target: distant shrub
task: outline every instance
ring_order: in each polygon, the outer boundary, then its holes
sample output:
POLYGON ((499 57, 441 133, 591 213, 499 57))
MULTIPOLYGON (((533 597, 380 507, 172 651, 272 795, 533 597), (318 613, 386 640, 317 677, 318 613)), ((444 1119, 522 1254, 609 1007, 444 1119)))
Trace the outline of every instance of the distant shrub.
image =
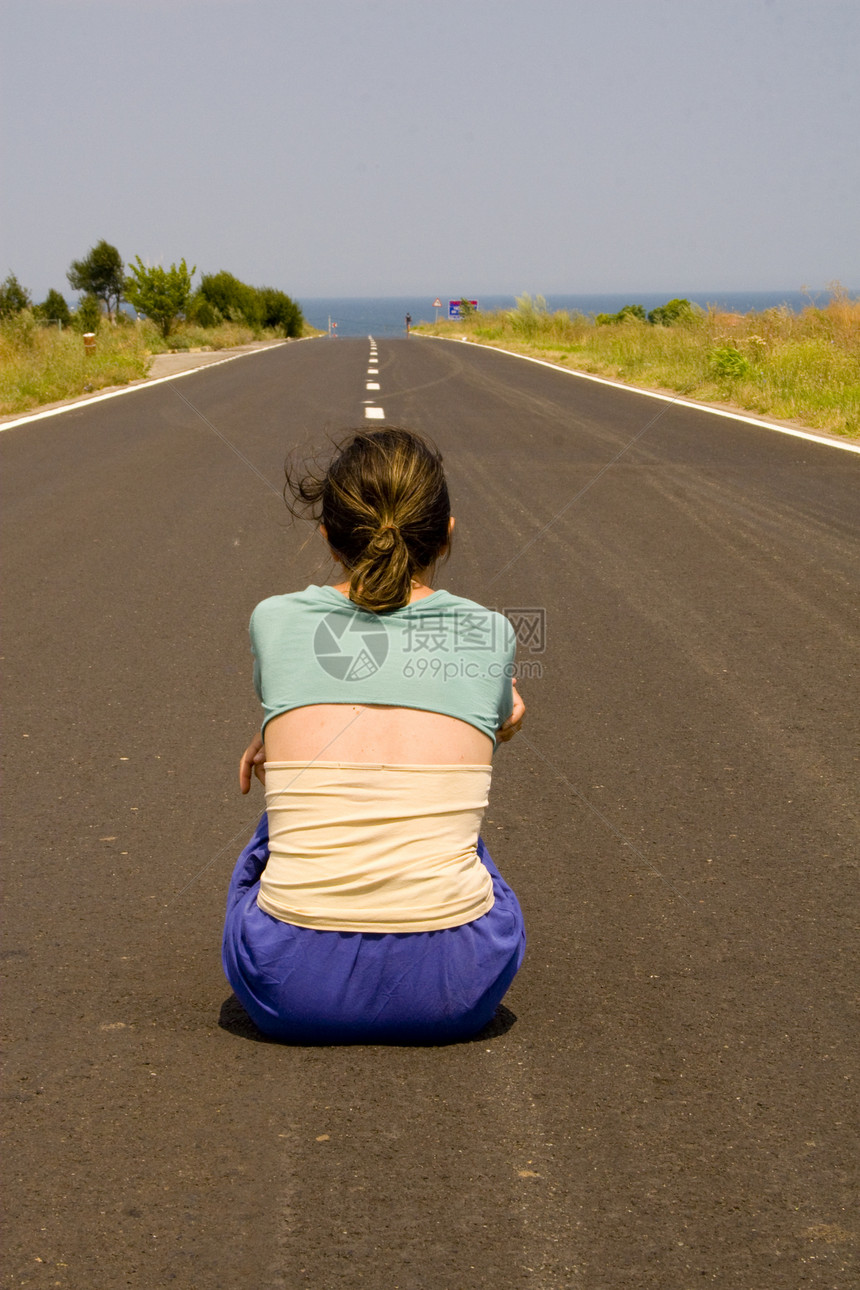
POLYGON ((26 308, 6 315, 0 319, 0 325, 5 343, 13 348, 21 350, 31 349, 35 346, 40 329, 31 309, 26 308))
POLYGON ((81 299, 77 309, 73 315, 71 321, 76 330, 82 333, 97 332, 102 316, 101 299, 92 293, 87 293, 81 299))
POLYGON ((512 327, 516 334, 525 338, 533 338, 543 329, 549 317, 546 300, 541 294, 533 297, 526 293, 517 298, 516 309, 510 312, 508 316, 512 327))
POLYGON ((257 295, 261 306, 262 324, 265 328, 281 331, 285 337, 299 337, 303 334, 304 318, 300 308, 285 292, 269 287, 257 288, 257 295))
POLYGON ((596 325, 601 326, 627 322, 634 320, 644 322, 648 321, 644 306, 637 304, 625 306, 615 314, 601 313, 596 315, 595 320, 596 325))
POLYGON ((199 296, 220 314, 221 319, 233 322, 243 322, 252 328, 259 328, 263 326, 263 304, 257 291, 226 271, 221 271, 215 274, 202 276, 199 290, 199 296))
POLYGON ((204 275, 199 288, 190 302, 188 314, 189 321, 201 327, 217 327, 226 322, 247 326, 256 332, 266 329, 277 332, 286 337, 300 337, 304 332, 305 320, 299 305, 284 292, 272 287, 254 287, 244 283, 225 270, 215 274, 204 275))
POLYGON ((199 289, 190 298, 186 312, 186 317, 189 323, 204 328, 216 328, 223 322, 223 317, 219 310, 206 298, 202 294, 199 289))
POLYGON ((695 316, 695 310, 690 301, 685 298, 673 298, 664 305, 656 308, 648 313, 647 318, 649 322, 655 325, 672 326, 692 321, 695 316))

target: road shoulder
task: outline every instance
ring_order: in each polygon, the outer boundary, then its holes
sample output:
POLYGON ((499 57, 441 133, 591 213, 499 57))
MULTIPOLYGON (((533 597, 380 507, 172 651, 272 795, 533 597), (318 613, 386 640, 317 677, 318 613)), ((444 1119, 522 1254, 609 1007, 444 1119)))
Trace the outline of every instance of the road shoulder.
POLYGON ((221 350, 159 354, 153 357, 147 376, 121 385, 103 387, 97 391, 39 406, 23 413, 14 413, 0 416, 0 431, 49 417, 72 408, 127 394, 144 387, 188 375, 202 368, 227 362, 269 349, 298 342, 283 340, 253 342, 249 344, 221 350))

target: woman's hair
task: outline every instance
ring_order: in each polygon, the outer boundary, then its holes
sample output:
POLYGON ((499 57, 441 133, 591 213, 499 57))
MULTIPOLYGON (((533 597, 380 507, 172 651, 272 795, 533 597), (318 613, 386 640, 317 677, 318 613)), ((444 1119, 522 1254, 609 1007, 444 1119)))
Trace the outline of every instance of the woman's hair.
POLYGON ((292 515, 308 514, 325 525, 329 544, 349 573, 349 598, 362 608, 378 613, 404 606, 410 601, 412 576, 434 564, 448 544, 449 498, 439 450, 417 434, 399 427, 384 427, 354 431, 334 446, 337 452, 327 467, 303 473, 287 465, 284 498, 292 515))

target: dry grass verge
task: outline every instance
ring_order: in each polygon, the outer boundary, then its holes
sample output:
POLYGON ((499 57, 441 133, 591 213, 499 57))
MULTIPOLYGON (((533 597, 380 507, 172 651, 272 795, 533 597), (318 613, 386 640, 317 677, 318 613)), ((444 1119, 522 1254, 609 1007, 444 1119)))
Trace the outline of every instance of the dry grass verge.
POLYGON ((94 355, 85 354, 82 334, 70 328, 58 333, 57 328, 40 326, 27 310, 0 323, 0 414, 26 412, 43 404, 57 401, 109 386, 121 385, 145 376, 150 356, 139 328, 100 326, 94 355))
POLYGON ((256 331, 244 325, 229 323, 206 329, 181 323, 165 341, 156 326, 149 322, 138 324, 128 321, 112 326, 104 320, 97 328, 95 352, 86 355, 81 333, 72 327, 59 332, 56 327, 40 325, 28 309, 0 322, 0 415, 27 412, 44 405, 108 387, 122 385, 146 377, 152 356, 161 353, 231 349, 275 336, 272 332, 256 331))
POLYGON ((834 285, 829 302, 823 307, 810 306, 797 315, 784 307, 743 315, 697 310, 687 320, 672 326, 653 325, 635 318, 599 325, 587 316, 548 311, 541 298, 520 297, 516 309, 489 314, 478 313, 461 321, 419 325, 418 332, 466 339, 510 349, 587 372, 712 403, 724 404, 846 436, 860 436, 860 301, 834 285))

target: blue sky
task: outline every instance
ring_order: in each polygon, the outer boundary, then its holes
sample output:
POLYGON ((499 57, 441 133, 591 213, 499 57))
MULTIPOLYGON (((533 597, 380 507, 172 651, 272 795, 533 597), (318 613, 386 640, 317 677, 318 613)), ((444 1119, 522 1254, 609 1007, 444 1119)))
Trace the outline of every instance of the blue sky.
POLYGON ((292 0, 2 0, 0 277, 13 270, 38 300, 52 287, 67 291, 67 265, 101 237, 152 264, 185 259, 203 272, 227 268, 249 283, 274 285, 296 296, 433 294, 456 281, 479 293, 817 289, 834 279, 860 287, 859 6, 854 0, 292 0))

